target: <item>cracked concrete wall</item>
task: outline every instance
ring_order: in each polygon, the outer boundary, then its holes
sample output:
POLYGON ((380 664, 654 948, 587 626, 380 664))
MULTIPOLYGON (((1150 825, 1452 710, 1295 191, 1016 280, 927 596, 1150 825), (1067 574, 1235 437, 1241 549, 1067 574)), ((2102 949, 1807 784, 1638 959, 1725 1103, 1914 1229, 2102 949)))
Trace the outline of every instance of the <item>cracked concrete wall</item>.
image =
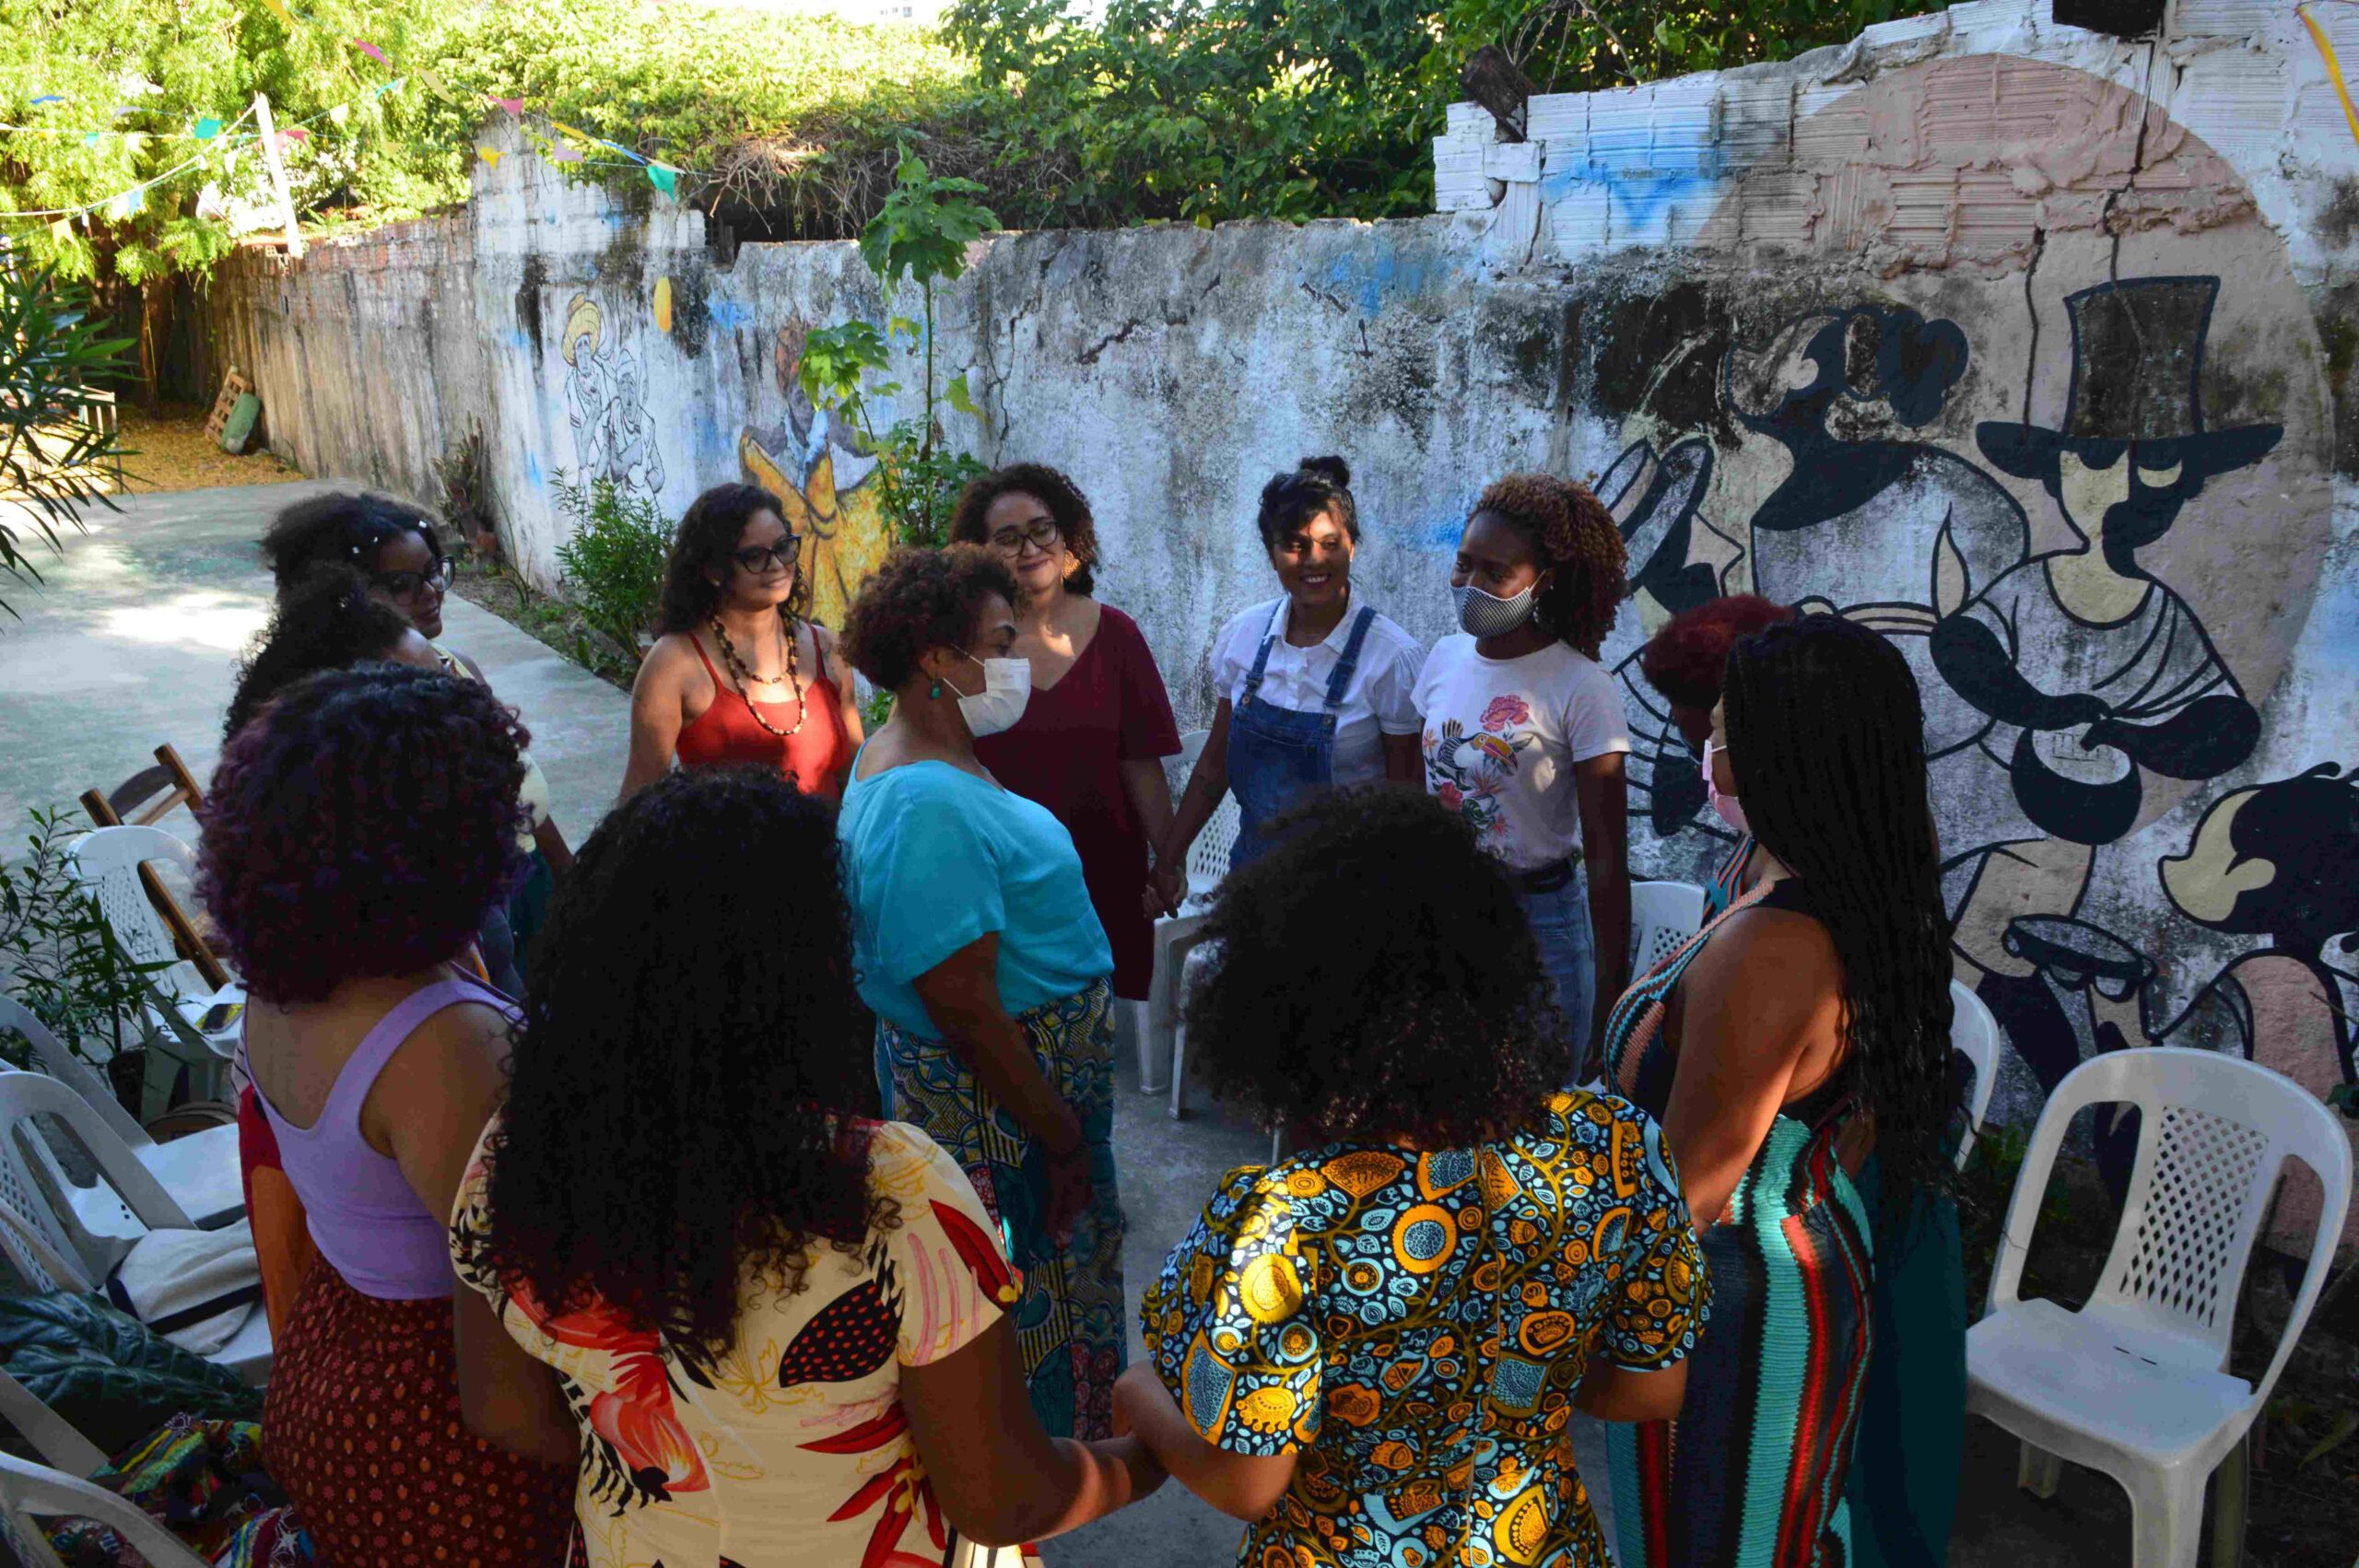
MULTIPOLYGON (((2322 1092, 2351 1076, 2359 983, 2343 941, 2359 927, 2359 669, 2358 393, 2359 144, 2299 19, 2253 0, 2177 0, 2159 39, 2128 42, 2056 25, 2037 0, 1976 0, 1789 63, 1532 103, 1528 141, 1506 144, 1486 112, 1459 105, 1435 146, 1439 212, 1426 219, 992 236, 940 301, 939 376, 968 375, 981 417, 944 413, 949 437, 988 461, 1044 460, 1073 474, 1098 516, 1101 593, 1140 619, 1188 724, 1209 717, 1206 647, 1220 622, 1273 590, 1251 525, 1258 488, 1304 454, 1341 451, 1360 476, 1365 594, 1426 639, 1449 630, 1448 561, 1472 497, 1498 474, 1535 466, 1590 478, 1630 540, 1634 593, 1608 646, 1640 742, 1633 765, 1634 862, 1646 873, 1694 877, 1722 849, 1688 755, 1630 662, 1650 627, 1682 606, 1746 586, 1870 620, 1904 648, 1925 692, 1962 977, 2001 1015, 2013 1045, 2001 1101, 2016 1117, 2091 1051, 2157 1039, 2239 1047, 2322 1092)), ((678 511, 706 485, 752 474, 789 497, 828 620, 881 550, 871 458, 792 384, 812 326, 918 313, 913 290, 886 302, 848 244, 717 246, 696 212, 571 185, 526 155, 486 168, 467 211, 284 262, 247 258, 216 284, 217 332, 260 382, 273 446, 303 466, 430 497, 433 457, 480 420, 512 550, 535 576, 555 576, 557 473, 604 473, 678 511)), ((2359 58, 2359 10, 2318 8, 2344 58, 2359 58)))

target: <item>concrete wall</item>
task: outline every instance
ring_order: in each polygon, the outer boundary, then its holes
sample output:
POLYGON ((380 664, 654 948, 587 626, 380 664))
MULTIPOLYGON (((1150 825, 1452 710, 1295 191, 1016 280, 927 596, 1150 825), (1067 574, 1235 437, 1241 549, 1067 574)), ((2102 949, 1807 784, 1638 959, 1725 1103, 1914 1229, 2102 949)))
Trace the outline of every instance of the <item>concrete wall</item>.
MULTIPOLYGON (((1472 497, 1497 474, 1536 465, 1591 477, 1629 535, 1636 591, 1608 648, 1642 742, 1632 770, 1638 866, 1691 877, 1721 849, 1689 756, 1629 662, 1649 629, 1679 607, 1744 586, 1871 619, 1910 654, 1925 693, 1963 977, 2000 1012, 2016 1048, 2002 1092, 2017 1114, 2091 1050, 2166 1039, 2248 1050, 2321 1091, 2353 1077, 2350 933, 2359 930, 2359 561, 2354 561, 2359 146, 2298 19, 2248 0, 2181 0, 2159 41, 2127 43, 2052 24, 2044 4, 1979 0, 1783 64, 1532 103, 1530 141, 1503 145, 1487 113, 1461 105, 1436 146, 1439 213, 1426 220, 997 236, 942 303, 942 375, 968 374, 984 416, 946 415, 952 436, 990 461, 1032 458, 1065 467, 1093 498, 1104 546, 1101 591, 1142 620, 1188 722, 1208 715, 1203 654, 1215 626, 1272 589, 1250 522, 1259 486, 1304 453, 1342 451, 1360 473, 1367 595, 1425 638, 1448 630, 1447 560, 1472 497)), ((792 388, 805 330, 886 310, 850 245, 709 247, 697 214, 620 205, 519 155, 485 170, 466 215, 226 274, 213 291, 222 333, 261 381, 274 447, 304 466, 428 494, 430 461, 470 420, 483 422, 515 549, 537 574, 553 572, 556 472, 604 471, 679 509, 705 485, 753 474, 792 495, 829 619, 880 549, 869 458, 792 388)), ((2359 11, 2318 8, 2346 58, 2359 58, 2359 11)))

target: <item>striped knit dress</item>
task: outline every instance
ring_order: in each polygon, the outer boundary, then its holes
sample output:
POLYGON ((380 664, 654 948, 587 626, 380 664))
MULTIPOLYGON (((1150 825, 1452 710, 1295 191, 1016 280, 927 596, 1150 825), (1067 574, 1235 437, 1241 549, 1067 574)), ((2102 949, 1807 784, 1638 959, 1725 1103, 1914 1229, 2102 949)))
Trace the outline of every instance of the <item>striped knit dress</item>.
MULTIPOLYGON (((1868 1215, 1858 1190, 1836 1157, 1836 1143, 1849 1116, 1849 1071, 1840 1068, 1825 1085, 1781 1109, 1719 1222, 1700 1232, 1715 1294, 1712 1322, 1691 1358, 1686 1401, 1678 1420, 1609 1427, 1614 1510, 1623 1568, 1839 1568, 1852 1561, 1845 1487, 1861 1407, 1871 1341, 1872 1273, 1868 1215)), ((1659 1118, 1666 1110, 1677 1062, 1662 1030, 1668 1002, 1725 913, 1625 993, 1607 1026, 1609 1081, 1627 1098, 1659 1118)), ((1756 904, 1799 910, 1798 884, 1790 878, 1737 899, 1727 913, 1756 904)))

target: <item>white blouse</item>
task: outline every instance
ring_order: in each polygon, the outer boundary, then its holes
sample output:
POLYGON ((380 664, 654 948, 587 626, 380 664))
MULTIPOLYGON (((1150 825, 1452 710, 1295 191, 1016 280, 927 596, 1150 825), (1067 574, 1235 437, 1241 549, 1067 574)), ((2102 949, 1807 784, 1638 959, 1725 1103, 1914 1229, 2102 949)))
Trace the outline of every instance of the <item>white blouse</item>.
MULTIPOLYGON (((1385 776, 1381 736, 1417 735, 1423 722, 1414 696, 1426 651, 1414 637, 1380 613, 1371 623, 1339 712, 1331 773, 1337 787, 1381 781, 1385 776)), ((1359 606, 1354 605, 1321 643, 1305 649, 1285 642, 1291 602, 1283 596, 1253 606, 1227 622, 1215 640, 1210 670, 1215 689, 1233 704, 1242 702, 1248 674, 1276 615, 1275 637, 1260 692, 1261 700, 1283 709, 1322 712, 1330 683, 1347 642, 1359 606)))

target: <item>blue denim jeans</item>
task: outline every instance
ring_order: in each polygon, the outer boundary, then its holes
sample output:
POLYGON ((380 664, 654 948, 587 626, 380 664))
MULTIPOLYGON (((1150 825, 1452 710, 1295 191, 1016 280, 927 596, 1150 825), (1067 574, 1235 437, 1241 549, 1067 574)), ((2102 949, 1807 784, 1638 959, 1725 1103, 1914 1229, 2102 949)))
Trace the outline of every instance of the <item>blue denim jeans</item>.
POLYGON ((1571 1052, 1571 1077, 1576 1082, 1586 1074, 1583 1071, 1590 1048, 1596 972, 1591 928, 1588 908, 1585 873, 1578 869, 1572 880, 1548 892, 1523 892, 1519 895, 1539 950, 1542 965, 1552 982, 1558 1008, 1564 1016, 1571 1052))

